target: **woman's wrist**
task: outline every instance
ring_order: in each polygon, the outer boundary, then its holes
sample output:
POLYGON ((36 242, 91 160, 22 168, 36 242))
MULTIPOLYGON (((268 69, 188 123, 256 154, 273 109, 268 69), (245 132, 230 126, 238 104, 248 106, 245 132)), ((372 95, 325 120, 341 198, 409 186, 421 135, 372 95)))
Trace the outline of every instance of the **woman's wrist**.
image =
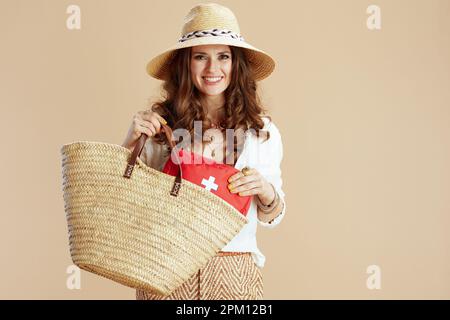
POLYGON ((260 203, 264 206, 268 206, 272 204, 276 199, 276 193, 275 189, 272 184, 267 182, 266 188, 266 192, 258 195, 258 199, 260 203))
POLYGON ((272 184, 268 183, 269 184, 269 188, 271 191, 271 195, 270 195, 266 197, 262 196, 262 200, 260 196, 258 196, 257 203, 258 208, 264 213, 269 214, 273 212, 273 211, 278 205, 280 201, 278 194, 272 184), (265 200, 265 199, 269 199, 270 200, 265 200))

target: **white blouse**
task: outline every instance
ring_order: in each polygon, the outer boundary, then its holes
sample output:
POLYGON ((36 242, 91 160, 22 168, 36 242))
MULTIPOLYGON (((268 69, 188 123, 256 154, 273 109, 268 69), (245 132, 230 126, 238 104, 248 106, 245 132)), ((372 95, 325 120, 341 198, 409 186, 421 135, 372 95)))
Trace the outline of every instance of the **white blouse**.
MULTIPOLYGON (((251 252, 256 265, 261 268, 265 265, 265 257, 259 249, 257 245, 256 234, 258 224, 264 227, 272 228, 279 224, 285 215, 286 206, 282 189, 281 167, 280 167, 283 155, 283 147, 280 133, 277 127, 266 117, 262 117, 265 124, 263 130, 270 131, 270 138, 265 141, 257 137, 249 131, 246 132, 244 146, 240 155, 234 167, 239 170, 246 166, 256 169, 268 182, 272 183, 279 195, 283 203, 283 210, 270 224, 260 221, 257 214, 256 196, 254 196, 247 214, 248 222, 243 228, 221 251, 236 252, 251 252)), ((149 166, 157 170, 162 171, 164 165, 168 159, 169 155, 165 155, 166 146, 155 143, 152 139, 148 139, 140 156, 140 159, 149 166)))

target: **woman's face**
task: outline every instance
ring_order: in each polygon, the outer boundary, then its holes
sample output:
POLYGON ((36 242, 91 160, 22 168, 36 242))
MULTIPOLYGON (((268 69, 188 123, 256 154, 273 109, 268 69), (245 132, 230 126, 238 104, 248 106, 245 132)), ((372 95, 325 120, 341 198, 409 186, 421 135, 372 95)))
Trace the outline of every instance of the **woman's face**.
POLYGON ((196 88, 203 94, 209 96, 216 96, 224 93, 230 82, 232 62, 231 49, 226 45, 203 45, 199 46, 191 47, 191 78, 196 88))

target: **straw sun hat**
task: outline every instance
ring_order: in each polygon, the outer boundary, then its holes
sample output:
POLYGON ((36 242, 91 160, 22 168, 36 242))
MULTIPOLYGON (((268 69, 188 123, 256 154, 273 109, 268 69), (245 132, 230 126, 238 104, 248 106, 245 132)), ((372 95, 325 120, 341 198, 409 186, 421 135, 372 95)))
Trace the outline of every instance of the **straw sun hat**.
POLYGON ((241 35, 237 19, 231 10, 218 4, 212 3, 206 3, 197 5, 191 9, 185 19, 180 38, 177 43, 162 53, 153 58, 147 65, 147 73, 156 79, 165 80, 168 72, 171 59, 178 49, 202 45, 217 44, 233 46, 243 48, 246 56, 251 66, 254 73, 255 80, 261 80, 269 76, 272 72, 275 66, 275 60, 263 51, 254 47, 246 42, 241 35))

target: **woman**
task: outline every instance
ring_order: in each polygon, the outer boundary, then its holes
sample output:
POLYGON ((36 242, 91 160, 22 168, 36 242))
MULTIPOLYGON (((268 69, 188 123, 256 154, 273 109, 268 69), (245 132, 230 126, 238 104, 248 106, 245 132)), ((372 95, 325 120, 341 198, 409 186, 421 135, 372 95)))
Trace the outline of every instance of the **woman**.
POLYGON ((185 148, 202 151, 203 156, 232 165, 241 171, 230 178, 230 192, 254 197, 247 215, 249 221, 237 236, 229 243, 197 273, 167 297, 137 289, 137 299, 263 299, 263 284, 260 269, 264 266, 265 258, 256 245, 256 224, 271 228, 278 224, 284 216, 285 208, 280 166, 283 151, 280 133, 270 118, 262 117, 263 111, 258 98, 256 81, 268 77, 276 65, 270 56, 248 44, 241 36, 236 18, 228 8, 212 3, 198 5, 192 8, 186 18, 181 37, 175 46, 150 61, 146 69, 151 76, 164 81, 165 99, 154 104, 151 110, 139 111, 134 117, 123 146, 132 150, 142 133, 150 136, 140 157, 146 164, 161 171, 169 156, 165 134, 161 134, 161 123, 168 124, 173 130, 184 129, 191 133, 189 141, 183 141, 185 148), (232 129, 237 139, 232 139, 231 149, 224 145, 226 129, 232 129), (194 128, 200 122, 202 135, 199 145, 194 128), (236 132, 245 133, 239 136, 236 132))

